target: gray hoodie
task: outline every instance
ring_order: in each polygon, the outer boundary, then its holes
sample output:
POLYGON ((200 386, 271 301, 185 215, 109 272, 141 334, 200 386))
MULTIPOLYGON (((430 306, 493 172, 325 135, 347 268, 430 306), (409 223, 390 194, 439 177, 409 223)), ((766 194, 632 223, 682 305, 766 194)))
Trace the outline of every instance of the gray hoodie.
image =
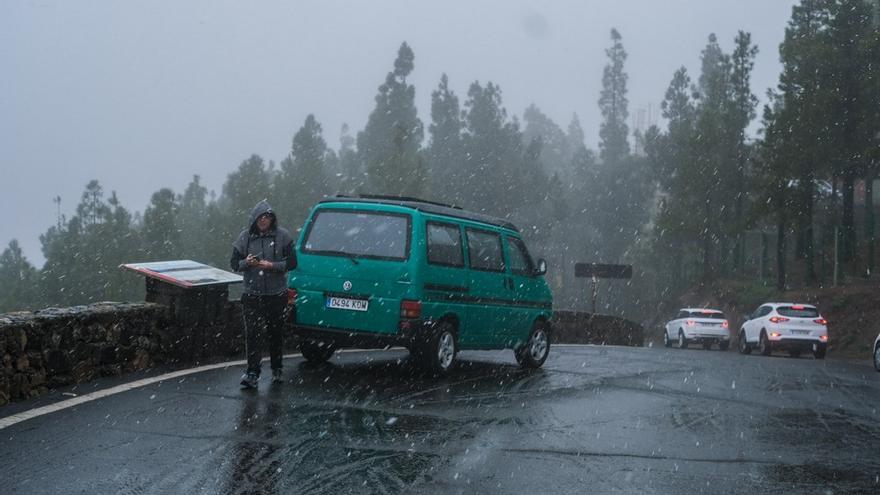
POLYGON ((245 293, 253 295, 276 295, 284 293, 287 288, 287 272, 296 268, 297 264, 295 252, 291 235, 287 230, 277 226, 277 220, 271 207, 267 201, 263 200, 258 203, 252 211, 248 229, 242 231, 233 245, 233 253, 230 261, 232 270, 243 273, 245 293), (260 259, 272 262, 273 268, 265 270, 257 267, 248 266, 245 259, 251 253, 260 259), (272 222, 267 232, 261 234, 256 224, 258 218, 265 213, 271 214, 272 222))

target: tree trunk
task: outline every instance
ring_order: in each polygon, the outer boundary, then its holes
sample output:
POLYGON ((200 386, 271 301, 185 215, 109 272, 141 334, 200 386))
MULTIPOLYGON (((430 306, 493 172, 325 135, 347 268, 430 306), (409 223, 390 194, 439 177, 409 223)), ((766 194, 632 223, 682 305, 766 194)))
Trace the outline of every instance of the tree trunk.
POLYGON ((873 184, 876 177, 876 172, 872 170, 866 175, 865 182, 865 238, 867 242, 867 259, 865 275, 867 277, 872 276, 874 269, 874 258, 875 254, 874 233, 874 223, 873 184))
POLYGON ((854 197, 855 173, 851 170, 847 170, 843 176, 843 194, 842 217, 842 244, 841 249, 842 261, 849 262, 854 259, 855 251, 854 206, 854 197))
POLYGON ((807 173, 803 179, 802 190, 802 229, 805 269, 805 276, 804 281, 807 286, 811 286, 815 283, 816 277, 814 266, 814 246, 813 223, 813 202, 814 178, 812 173, 807 173))
POLYGON ((704 203, 705 207, 704 214, 704 227, 702 234, 702 276, 701 278, 704 283, 708 283, 712 277, 712 225, 711 217, 712 207, 708 195, 704 203))
POLYGON ((777 193, 777 247, 776 251, 777 263, 777 289, 781 292, 785 290, 786 282, 785 259, 785 233, 787 221, 785 198, 784 193, 785 189, 785 185, 781 184, 777 193))
POLYGON ((777 259, 777 288, 780 292, 785 290, 786 282, 785 259, 785 241, 786 215, 781 212, 778 214, 777 235, 777 251, 776 255, 777 259))

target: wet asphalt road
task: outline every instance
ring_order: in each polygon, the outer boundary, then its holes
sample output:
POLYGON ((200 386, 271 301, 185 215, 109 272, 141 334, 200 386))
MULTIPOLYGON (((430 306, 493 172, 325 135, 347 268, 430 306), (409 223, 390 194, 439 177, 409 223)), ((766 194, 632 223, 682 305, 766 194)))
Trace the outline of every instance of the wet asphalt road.
POLYGON ((544 368, 530 373, 516 368, 511 352, 465 352, 453 376, 439 380, 418 374, 408 363, 406 351, 337 353, 329 365, 313 367, 296 358, 286 360, 286 384, 272 386, 265 375, 257 393, 239 391, 240 369, 218 369, 143 387, 0 429, 0 477, 3 493, 738 493, 880 493, 880 376, 867 361, 749 356, 717 351, 579 346, 554 347, 544 368))

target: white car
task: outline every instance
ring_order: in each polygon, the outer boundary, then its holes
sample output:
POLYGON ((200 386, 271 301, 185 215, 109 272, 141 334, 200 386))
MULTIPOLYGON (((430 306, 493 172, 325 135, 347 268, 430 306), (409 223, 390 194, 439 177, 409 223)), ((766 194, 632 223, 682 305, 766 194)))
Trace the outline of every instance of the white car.
POLYGON ((752 314, 748 316, 739 333, 739 349, 742 354, 749 354, 754 347, 763 355, 768 356, 775 350, 787 350, 792 357, 797 357, 803 352, 811 352, 816 359, 823 359, 826 353, 828 340, 827 322, 814 305, 791 303, 765 303, 758 307, 752 314))
POLYGON ((666 323, 663 338, 665 347, 670 347, 674 341, 679 349, 687 348, 689 343, 702 344, 704 349, 709 349, 713 344, 717 344, 720 350, 727 350, 730 342, 729 324, 724 314, 719 310, 699 308, 681 308, 673 320, 666 323))
POLYGON ((880 336, 879 334, 875 340, 873 349, 874 349, 873 355, 874 357, 874 365, 876 370, 880 373, 880 336))

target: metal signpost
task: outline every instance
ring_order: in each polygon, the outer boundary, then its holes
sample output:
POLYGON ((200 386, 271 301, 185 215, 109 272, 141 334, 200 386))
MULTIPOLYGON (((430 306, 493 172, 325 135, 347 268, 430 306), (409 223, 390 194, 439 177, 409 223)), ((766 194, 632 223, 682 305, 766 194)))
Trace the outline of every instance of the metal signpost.
POLYGON ((592 313, 596 314, 596 306, 598 295, 598 282, 600 278, 623 279, 632 279, 632 265, 603 264, 593 263, 575 263, 575 277, 580 278, 590 278, 592 281, 592 313))
POLYGON ((169 307, 171 315, 177 320, 195 323, 206 323, 214 321, 222 315, 228 296, 228 284, 241 283, 243 279, 240 275, 190 260, 173 260, 156 262, 123 264, 119 267, 146 276, 146 301, 162 304, 169 307))

